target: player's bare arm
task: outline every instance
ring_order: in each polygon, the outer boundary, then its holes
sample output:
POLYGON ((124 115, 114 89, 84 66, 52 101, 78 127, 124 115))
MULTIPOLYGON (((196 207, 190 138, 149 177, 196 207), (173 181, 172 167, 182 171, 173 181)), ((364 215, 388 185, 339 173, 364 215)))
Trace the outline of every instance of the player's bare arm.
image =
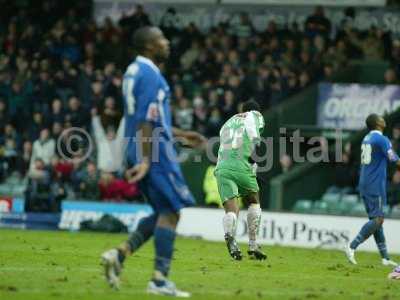
POLYGON ((205 146, 207 142, 207 140, 204 136, 197 132, 193 131, 188 131, 173 127, 173 135, 178 138, 182 139, 183 144, 186 146, 193 148, 203 149, 205 146))
POLYGON ((135 182, 139 181, 148 173, 150 166, 151 161, 152 145, 152 135, 153 127, 150 122, 144 122, 139 125, 139 133, 140 131, 142 136, 138 145, 141 149, 142 158, 142 162, 127 170, 128 175, 130 179, 129 182, 135 182))

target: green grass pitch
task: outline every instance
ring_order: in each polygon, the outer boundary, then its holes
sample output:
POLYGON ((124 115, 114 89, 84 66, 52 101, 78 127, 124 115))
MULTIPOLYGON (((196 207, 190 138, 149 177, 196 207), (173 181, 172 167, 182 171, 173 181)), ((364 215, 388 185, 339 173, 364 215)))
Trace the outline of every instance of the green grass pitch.
MULTIPOLYGON (((378 253, 357 253, 358 266, 349 266, 340 251, 314 250, 276 247, 264 247, 270 257, 264 262, 251 261, 245 258, 242 262, 232 261, 228 256, 224 244, 188 239, 178 238, 171 277, 180 287, 193 293, 192 299, 330 299, 400 299, 400 282, 389 281, 386 277, 391 268, 381 266, 378 253)), ((127 235, 7 230, 1 229, 0 234, 0 300, 69 299, 93 299, 97 300, 110 299, 165 299, 162 297, 150 296, 145 293, 145 288, 152 271, 153 248, 151 241, 135 255, 127 260, 123 273, 121 291, 112 291, 103 280, 99 257, 102 251, 114 246, 125 239, 127 235)), ((247 250, 243 244, 241 250, 247 250)), ((399 260, 398 256, 393 258, 399 260)))

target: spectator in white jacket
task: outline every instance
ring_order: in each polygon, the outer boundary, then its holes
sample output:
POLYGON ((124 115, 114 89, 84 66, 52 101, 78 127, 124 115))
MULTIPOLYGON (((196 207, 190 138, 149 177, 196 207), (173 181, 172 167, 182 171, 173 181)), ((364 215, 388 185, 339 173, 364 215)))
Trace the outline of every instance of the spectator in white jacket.
POLYGON ((116 133, 114 127, 109 127, 105 130, 102 125, 99 117, 95 108, 92 111, 92 128, 95 139, 97 150, 97 166, 99 170, 107 172, 117 172, 122 170, 124 154, 124 132, 125 122, 123 117, 121 120, 117 131, 116 133))
POLYGON ((30 170, 32 170, 34 166, 34 164, 37 159, 41 159, 44 163, 45 165, 49 165, 51 161, 51 158, 54 156, 55 152, 56 143, 55 142, 50 136, 50 132, 48 128, 43 128, 40 132, 39 140, 38 138, 33 144, 32 154, 30 162, 30 170))

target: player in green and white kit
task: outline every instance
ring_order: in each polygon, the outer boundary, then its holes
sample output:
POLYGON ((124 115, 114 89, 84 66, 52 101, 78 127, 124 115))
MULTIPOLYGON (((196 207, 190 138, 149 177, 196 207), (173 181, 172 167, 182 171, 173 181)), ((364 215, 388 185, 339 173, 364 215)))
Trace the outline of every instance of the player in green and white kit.
POLYGON ((222 127, 220 131, 220 146, 218 154, 218 160, 215 172, 215 176, 217 180, 219 193, 223 203, 225 211, 223 222, 225 237, 229 253, 235 260, 242 260, 242 254, 235 239, 237 220, 239 211, 239 207, 237 202, 239 197, 249 204, 247 217, 249 236, 249 248, 248 253, 251 259, 266 260, 266 256, 261 250, 260 246, 256 243, 256 239, 261 219, 261 210, 259 202, 259 189, 256 177, 256 171, 250 163, 249 159, 254 149, 255 145, 261 141, 261 133, 265 125, 263 117, 259 111, 259 105, 254 101, 247 101, 241 105, 241 112, 231 117, 222 127))

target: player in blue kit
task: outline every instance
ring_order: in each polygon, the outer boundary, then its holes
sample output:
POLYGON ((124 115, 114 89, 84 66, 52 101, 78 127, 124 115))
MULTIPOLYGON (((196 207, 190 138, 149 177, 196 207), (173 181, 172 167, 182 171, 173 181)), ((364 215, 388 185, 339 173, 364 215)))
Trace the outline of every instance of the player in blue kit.
POLYGON ((169 42, 158 27, 143 27, 134 33, 134 46, 139 55, 128 67, 123 80, 124 114, 126 124, 125 133, 127 140, 127 160, 131 167, 128 171, 132 182, 139 182, 141 190, 153 208, 153 214, 141 220, 135 232, 131 234, 127 241, 123 243, 118 247, 105 252, 102 256, 107 280, 112 287, 119 288, 119 278, 125 258, 138 250, 150 237, 154 236, 155 255, 154 272, 147 288, 148 293, 181 297, 190 297, 189 293, 177 289, 174 283, 168 280, 169 273, 180 210, 185 207, 194 205, 194 199, 187 186, 183 177, 174 147, 174 137, 179 137, 187 146, 196 147, 203 147, 205 143, 205 138, 196 132, 180 130, 172 127, 172 120, 170 106, 170 89, 158 66, 162 62, 169 56, 169 42))
POLYGON ((369 220, 361 229, 359 233, 354 239, 345 249, 346 255, 350 263, 357 264, 355 257, 355 251, 359 245, 373 235, 382 258, 382 265, 394 266, 398 265, 394 261, 390 260, 387 250, 383 228, 384 216, 383 208, 386 202, 387 166, 387 162, 393 162, 400 167, 400 161, 398 155, 394 152, 390 140, 382 134, 386 126, 385 120, 380 116, 376 114, 372 114, 367 117, 366 122, 367 127, 370 131, 364 138, 361 145, 361 165, 359 181, 359 187, 360 195, 365 205, 369 220))

